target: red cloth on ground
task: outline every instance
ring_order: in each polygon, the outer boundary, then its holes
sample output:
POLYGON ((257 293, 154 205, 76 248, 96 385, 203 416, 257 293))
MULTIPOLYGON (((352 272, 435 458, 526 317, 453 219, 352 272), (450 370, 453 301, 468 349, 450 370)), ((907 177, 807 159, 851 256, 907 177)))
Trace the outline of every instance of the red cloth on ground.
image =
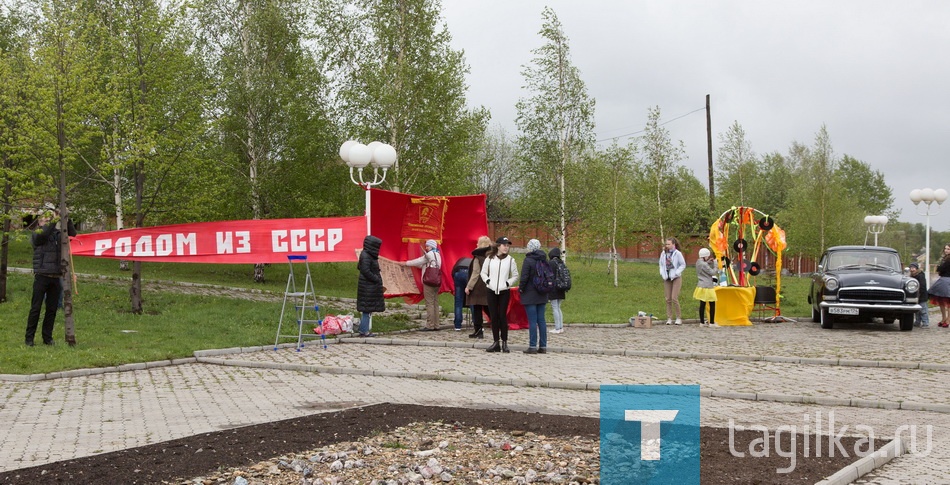
POLYGON ((520 293, 518 288, 513 288, 509 291, 510 295, 509 306, 506 314, 508 322, 508 326, 509 330, 527 329, 529 325, 526 311, 520 300, 520 293))

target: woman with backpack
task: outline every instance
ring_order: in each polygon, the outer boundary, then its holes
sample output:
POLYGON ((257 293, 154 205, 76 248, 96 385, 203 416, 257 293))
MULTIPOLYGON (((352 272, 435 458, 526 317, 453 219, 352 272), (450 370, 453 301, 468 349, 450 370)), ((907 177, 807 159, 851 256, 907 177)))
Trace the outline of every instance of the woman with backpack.
POLYGON ((519 279, 517 264, 509 254, 511 242, 507 237, 499 237, 496 241, 496 245, 488 254, 479 274, 487 288, 488 292, 487 301, 494 342, 486 351, 510 353, 507 344, 508 332, 507 311, 510 300, 510 289, 519 279), (499 337, 501 342, 499 346, 499 337))
POLYGON ((546 354, 547 338, 547 333, 545 317, 545 309, 549 294, 553 287, 553 273, 547 261, 547 255, 542 251, 540 241, 532 239, 527 242, 527 253, 523 262, 519 286, 522 304, 525 308, 529 324, 529 346, 523 353, 530 354, 546 354))
POLYGON ((550 265, 554 271, 556 284, 555 289, 548 293, 548 299, 551 303, 555 327, 551 333, 558 334, 563 333, 563 316, 561 308, 562 303, 566 297, 566 293, 570 288, 570 274, 565 265, 561 257, 561 250, 555 247, 550 250, 548 255, 550 260, 550 265))

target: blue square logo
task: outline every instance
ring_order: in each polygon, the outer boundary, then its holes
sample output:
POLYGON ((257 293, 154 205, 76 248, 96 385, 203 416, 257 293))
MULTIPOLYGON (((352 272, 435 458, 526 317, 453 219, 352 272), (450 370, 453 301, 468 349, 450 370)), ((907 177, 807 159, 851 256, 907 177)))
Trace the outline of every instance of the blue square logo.
POLYGON ((609 385, 600 387, 600 431, 601 485, 650 484, 691 485, 700 483, 700 389, 698 385, 609 385))

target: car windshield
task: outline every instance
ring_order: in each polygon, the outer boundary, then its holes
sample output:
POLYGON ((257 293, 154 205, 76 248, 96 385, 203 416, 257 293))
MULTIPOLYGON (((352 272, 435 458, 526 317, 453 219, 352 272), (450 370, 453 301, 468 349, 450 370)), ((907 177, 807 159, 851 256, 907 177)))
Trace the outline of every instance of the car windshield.
POLYGON ((878 251, 862 251, 838 251, 829 255, 827 269, 832 270, 860 270, 901 271, 899 256, 894 253, 878 251))

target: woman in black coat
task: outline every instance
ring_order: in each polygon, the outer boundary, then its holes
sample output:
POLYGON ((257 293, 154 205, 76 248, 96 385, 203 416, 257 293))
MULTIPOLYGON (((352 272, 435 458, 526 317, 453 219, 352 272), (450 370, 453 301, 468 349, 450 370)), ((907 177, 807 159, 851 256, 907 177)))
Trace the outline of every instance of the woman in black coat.
POLYGON ((360 254, 358 264, 359 275, 357 297, 357 311, 361 312, 359 331, 361 337, 372 337, 376 335, 370 333, 372 313, 385 311, 384 289, 378 259, 382 241, 377 237, 368 234, 364 239, 363 248, 360 254))

